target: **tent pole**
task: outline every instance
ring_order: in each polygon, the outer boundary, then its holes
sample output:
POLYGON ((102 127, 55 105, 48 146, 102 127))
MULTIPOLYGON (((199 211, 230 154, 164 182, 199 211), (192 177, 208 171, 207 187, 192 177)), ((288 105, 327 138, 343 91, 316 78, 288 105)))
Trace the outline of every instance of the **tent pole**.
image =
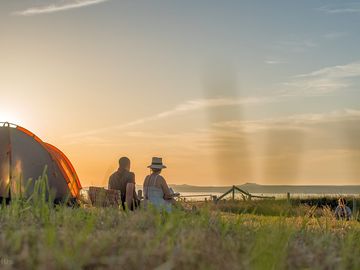
POLYGON ((11 135, 10 126, 8 123, 7 127, 8 131, 8 143, 9 141, 8 150, 9 168, 9 175, 8 192, 8 198, 11 199, 11 195, 12 179, 13 174, 12 171, 12 148, 11 135))

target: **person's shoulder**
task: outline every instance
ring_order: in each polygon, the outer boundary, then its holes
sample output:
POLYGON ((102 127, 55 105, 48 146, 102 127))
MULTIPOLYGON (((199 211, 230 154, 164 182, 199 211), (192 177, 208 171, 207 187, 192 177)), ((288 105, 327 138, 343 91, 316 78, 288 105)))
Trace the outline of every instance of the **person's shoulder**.
POLYGON ((116 178, 117 180, 117 172, 114 172, 114 173, 110 175, 108 182, 108 185, 110 189, 114 188, 114 186, 117 181, 116 178))
POLYGON ((127 171, 126 176, 129 178, 135 178, 135 173, 133 172, 127 171))
POLYGON ((146 177, 145 175, 144 181, 144 185, 145 185, 149 182, 150 176, 151 175, 147 175, 146 177))
POLYGON ((128 171, 127 170, 125 179, 130 182, 135 182, 135 173, 133 172, 128 171))
POLYGON ((115 171, 115 172, 111 174, 109 178, 110 180, 115 178, 117 175, 118 171, 115 171))
POLYGON ((166 182, 165 178, 161 175, 158 175, 158 180, 159 180, 166 183, 166 182))

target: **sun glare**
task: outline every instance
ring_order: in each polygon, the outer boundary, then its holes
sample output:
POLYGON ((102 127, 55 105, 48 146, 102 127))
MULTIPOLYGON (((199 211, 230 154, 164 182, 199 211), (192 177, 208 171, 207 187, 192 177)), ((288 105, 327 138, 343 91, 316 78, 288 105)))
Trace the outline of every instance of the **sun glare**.
POLYGON ((17 114, 19 113, 8 111, 4 111, 0 110, 0 122, 8 122, 14 124, 20 125, 22 124, 21 117, 17 114))

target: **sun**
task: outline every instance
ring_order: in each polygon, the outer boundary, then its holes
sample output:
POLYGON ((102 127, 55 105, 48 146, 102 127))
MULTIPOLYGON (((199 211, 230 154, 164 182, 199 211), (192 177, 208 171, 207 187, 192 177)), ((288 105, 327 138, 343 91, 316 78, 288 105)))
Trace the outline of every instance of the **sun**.
POLYGON ((22 125, 20 124, 24 121, 21 121, 21 118, 18 112, 13 111, 13 112, 6 110, 1 110, 0 108, 0 122, 8 122, 13 124, 22 125))

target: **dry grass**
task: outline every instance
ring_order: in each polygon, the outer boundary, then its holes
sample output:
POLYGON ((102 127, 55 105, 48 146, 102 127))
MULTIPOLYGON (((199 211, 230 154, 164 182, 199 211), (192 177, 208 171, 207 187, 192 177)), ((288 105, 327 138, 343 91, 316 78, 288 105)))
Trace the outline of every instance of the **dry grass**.
POLYGON ((104 208, 75 209, 64 207, 48 208, 48 211, 35 210, 34 206, 25 208, 10 206, 1 208, 0 217, 0 253, 3 260, 1 267, 11 269, 110 269, 116 267, 130 269, 191 269, 344 269, 360 269, 360 231, 360 225, 357 221, 344 222, 325 216, 320 218, 300 217, 268 217, 249 214, 229 214, 204 208, 194 212, 177 210, 170 214, 149 210, 144 210, 133 213, 126 213, 114 208, 104 208))
POLYGON ((53 207, 43 196, 33 196, 31 200, 14 200, 10 206, 2 206, 0 210, 0 268, 5 269, 360 269, 360 224, 356 221, 336 221, 328 209, 314 215, 311 208, 298 208, 273 201, 269 205, 265 202, 252 202, 247 205, 237 203, 238 211, 235 204, 214 206, 210 204, 199 205, 198 210, 186 210, 176 209, 170 214, 150 209, 128 213, 115 208, 71 208, 64 206, 53 207), (232 212, 224 212, 227 206, 232 208, 232 212))

